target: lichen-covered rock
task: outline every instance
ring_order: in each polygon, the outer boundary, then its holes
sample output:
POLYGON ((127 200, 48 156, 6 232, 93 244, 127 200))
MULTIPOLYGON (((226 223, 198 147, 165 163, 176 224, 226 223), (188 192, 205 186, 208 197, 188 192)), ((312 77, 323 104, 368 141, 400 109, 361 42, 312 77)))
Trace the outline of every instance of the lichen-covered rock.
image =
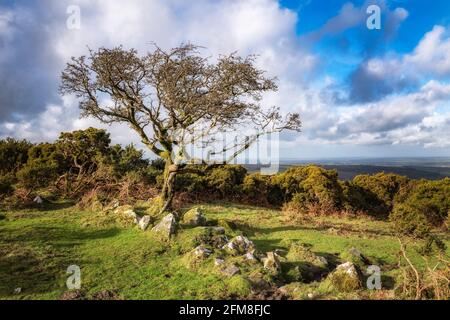
POLYGON ((148 215, 146 215, 144 216, 138 220, 138 225, 141 230, 145 231, 149 226, 152 221, 152 217, 148 215))
POLYGON ((193 226, 204 226, 206 223, 206 219, 202 212, 200 208, 197 207, 190 210, 184 214, 183 219, 183 223, 193 226))
POLYGON ((257 259, 253 253, 252 252, 248 252, 243 256, 245 260, 250 261, 257 261, 257 259))
POLYGON ((203 246, 197 246, 199 247, 195 248, 193 253, 194 255, 197 259, 204 259, 210 256, 213 252, 212 250, 208 249, 203 246))
POLYGON ((263 264, 265 269, 269 270, 274 273, 279 273, 281 270, 281 264, 277 255, 273 252, 268 252, 265 258, 262 259, 263 264))
POLYGON ((336 269, 328 275, 323 284, 327 289, 334 289, 341 292, 349 292, 361 289, 362 287, 362 278, 360 272, 356 266, 351 262, 347 262, 340 265, 338 265, 336 269))
POLYGON ((234 255, 241 255, 246 253, 255 250, 255 247, 252 241, 247 238, 243 236, 238 236, 229 241, 225 246, 224 244, 223 249, 227 251, 229 254, 234 255))
POLYGON ((235 265, 233 264, 227 267, 222 269, 221 272, 227 276, 231 277, 235 275, 240 273, 240 269, 235 265))
POLYGON ((122 222, 123 225, 128 226, 135 224, 138 224, 141 218, 137 215, 132 206, 128 205, 123 205, 125 206, 120 206, 115 208, 113 212, 116 216, 118 220, 122 222))
POLYGON ((223 248, 228 242, 228 237, 225 235, 213 235, 210 240, 209 243, 215 248, 223 248))
POLYGON ((225 260, 220 258, 216 258, 214 261, 215 266, 220 266, 224 264, 225 262, 225 260))
POLYGON ((353 247, 349 249, 343 252, 342 252, 340 256, 342 260, 351 262, 360 268, 362 268, 366 265, 370 264, 370 261, 365 257, 361 251, 354 247, 353 247))
POLYGON ((325 257, 318 256, 311 250, 312 246, 311 245, 295 242, 291 244, 291 245, 286 257, 289 261, 298 262, 307 262, 311 264, 320 268, 328 268, 328 262, 325 257))
POLYGON ((159 236, 164 239, 169 239, 172 235, 176 233, 177 226, 177 222, 174 214, 168 214, 155 226, 152 228, 152 232, 153 232, 159 236))
POLYGON ((39 204, 43 204, 44 202, 44 201, 40 196, 36 196, 33 200, 34 203, 39 204))

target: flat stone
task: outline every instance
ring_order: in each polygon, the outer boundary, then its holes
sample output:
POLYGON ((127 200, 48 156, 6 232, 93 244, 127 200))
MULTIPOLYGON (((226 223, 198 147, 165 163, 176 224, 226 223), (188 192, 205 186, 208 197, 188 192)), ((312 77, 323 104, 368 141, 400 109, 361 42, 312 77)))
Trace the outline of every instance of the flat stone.
POLYGON ((248 252, 252 252, 255 248, 255 247, 252 241, 247 238, 243 236, 238 236, 234 238, 224 246, 223 247, 224 250, 233 255, 235 255, 244 254, 248 252))
POLYGON ((223 273, 228 276, 230 276, 230 277, 240 273, 240 269, 235 265, 234 264, 222 270, 222 274, 223 273))
POLYGON ((225 260, 218 258, 216 258, 214 262, 215 266, 219 266, 224 264, 225 262, 225 260))
POLYGON ((213 252, 213 251, 206 248, 202 246, 198 246, 198 247, 194 249, 194 254, 196 258, 202 259, 206 258, 212 254, 213 252))

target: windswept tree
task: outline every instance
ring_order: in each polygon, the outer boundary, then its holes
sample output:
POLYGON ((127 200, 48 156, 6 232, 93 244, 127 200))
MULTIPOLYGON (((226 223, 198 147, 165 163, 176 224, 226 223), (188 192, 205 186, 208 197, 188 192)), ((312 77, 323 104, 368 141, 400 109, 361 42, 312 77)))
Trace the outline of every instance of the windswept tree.
POLYGON ((264 108, 261 103, 263 93, 277 90, 275 79, 269 78, 255 66, 255 56, 243 57, 233 54, 219 57, 213 62, 199 53, 200 47, 189 44, 185 44, 167 51, 156 46, 154 51, 142 56, 134 49, 129 50, 119 47, 111 49, 101 48, 96 51, 90 50, 90 55, 73 58, 62 73, 61 94, 74 94, 79 99, 83 117, 92 116, 104 123, 125 123, 139 135, 143 143, 155 154, 165 160, 164 184, 161 196, 165 204, 162 210, 169 209, 174 195, 173 186, 176 175, 193 170, 194 164, 203 164, 209 167, 230 162, 247 149, 263 135, 284 130, 300 130, 299 114, 289 114, 282 116, 277 107, 264 108), (209 152, 206 157, 194 157, 188 151, 188 146, 197 145, 204 149, 217 143, 217 135, 241 130, 252 128, 254 133, 233 139, 232 145, 224 145, 209 152), (224 154, 220 161, 212 160, 220 154, 224 154))

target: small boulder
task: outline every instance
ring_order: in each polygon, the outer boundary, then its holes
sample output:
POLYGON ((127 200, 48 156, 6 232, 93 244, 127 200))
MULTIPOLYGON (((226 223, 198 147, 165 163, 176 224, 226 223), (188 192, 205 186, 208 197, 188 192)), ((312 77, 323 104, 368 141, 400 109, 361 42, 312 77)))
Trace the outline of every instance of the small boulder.
POLYGON ((141 230, 145 231, 148 227, 152 221, 152 220, 151 216, 147 215, 146 215, 141 218, 136 221, 138 221, 138 225, 141 230))
POLYGON ((319 268, 328 268, 328 262, 326 258, 317 255, 311 250, 312 246, 308 244, 293 242, 290 247, 286 257, 289 261, 296 262, 307 262, 319 268))
POLYGON ((251 252, 249 252, 244 255, 244 259, 248 261, 257 261, 257 259, 253 253, 251 252))
POLYGON ((337 266, 335 270, 329 274, 324 283, 329 289, 334 289, 338 291, 345 292, 349 292, 363 288, 362 287, 362 277, 357 267, 351 262, 347 262, 337 266))
POLYGON ((214 261, 215 266, 220 266, 224 264, 225 262, 225 260, 220 258, 216 258, 214 261))
POLYGON ((158 235, 164 239, 168 239, 174 234, 175 234, 177 227, 177 223, 176 218, 174 214, 169 214, 163 218, 157 225, 152 228, 152 232, 153 232, 158 235))
POLYGON ((222 273, 230 277, 231 277, 235 275, 240 273, 240 269, 235 265, 233 264, 227 267, 222 270, 222 273))
POLYGON ((190 210, 184 214, 183 219, 183 223, 184 223, 191 226, 204 226, 206 223, 206 218, 205 218, 201 209, 196 207, 190 210))
POLYGON ((124 211, 124 215, 129 218, 133 220, 133 222, 137 224, 138 222, 139 224, 139 218, 137 214, 131 209, 124 211))
POLYGON ((273 252, 268 252, 266 257, 262 259, 263 264, 265 269, 267 269, 275 273, 279 273, 281 270, 281 264, 279 260, 277 255, 273 252))
POLYGON ((44 201, 40 196, 36 196, 33 200, 34 203, 39 204, 43 204, 44 201))
POLYGON ((224 251, 225 250, 232 255, 237 255, 244 254, 248 252, 251 252, 256 249, 252 241, 247 238, 243 236, 238 236, 234 238, 224 246, 223 247, 224 251))
POLYGON ((202 246, 198 246, 198 247, 194 249, 194 256, 198 259, 204 259, 208 257, 213 253, 212 250, 206 248, 202 246))

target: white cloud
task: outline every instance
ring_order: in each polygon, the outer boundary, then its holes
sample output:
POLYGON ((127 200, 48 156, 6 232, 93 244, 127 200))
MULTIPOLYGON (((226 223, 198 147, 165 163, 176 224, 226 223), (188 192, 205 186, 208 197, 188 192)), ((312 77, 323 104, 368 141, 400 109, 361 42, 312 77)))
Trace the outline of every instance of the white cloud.
POLYGON ((416 67, 423 72, 428 72, 439 76, 450 75, 450 36, 447 30, 442 26, 437 25, 431 31, 426 34, 415 49, 413 53, 405 57, 404 62, 404 67, 411 66, 416 67))
MULTIPOLYGON (((279 77, 279 92, 266 95, 264 103, 268 105, 279 105, 284 111, 300 112, 304 125, 301 136, 288 134, 284 136, 291 149, 302 144, 322 144, 329 143, 355 145, 392 144, 415 144, 431 147, 445 147, 449 123, 448 114, 436 114, 436 108, 444 101, 450 99, 450 86, 436 81, 430 82, 414 93, 387 97, 376 103, 361 104, 350 107, 336 107, 330 97, 335 80, 328 76, 322 85, 310 84, 308 78, 320 63, 319 57, 300 46, 301 40, 296 36, 297 14, 280 6, 276 0, 224 0, 214 1, 200 0, 189 2, 178 0, 154 0, 150 1, 132 0, 124 2, 105 0, 92 1, 86 0, 70 1, 81 6, 81 30, 68 30, 65 26, 67 1, 49 0, 48 5, 58 18, 46 24, 49 33, 48 46, 56 58, 51 62, 56 70, 60 70, 71 56, 78 56, 87 53, 87 47, 112 46, 121 45, 136 48, 142 53, 150 49, 153 41, 166 49, 187 41, 206 47, 205 54, 213 56, 236 51, 240 54, 259 54, 259 67, 268 71, 269 75, 279 77)), ((34 118, 0 123, 0 133, 29 139, 33 141, 53 140, 63 131, 77 130, 93 126, 109 129, 114 143, 139 143, 137 136, 124 125, 105 126, 92 119, 78 119, 79 113, 76 100, 66 96, 61 103, 46 104, 34 118)), ((403 57, 391 56, 369 60, 365 66, 368 72, 381 79, 387 75, 400 80, 416 77, 418 73, 429 72, 442 75, 450 72, 449 51, 449 41, 441 27, 436 27, 424 37, 413 52, 403 57)), ((359 22, 366 12, 347 4, 335 19, 331 19, 322 30, 330 28, 346 30, 359 22)), ((388 12, 396 22, 403 21, 408 15, 403 8, 388 12)), ((12 34, 8 27, 11 18, 0 16, 0 32, 12 34)))

